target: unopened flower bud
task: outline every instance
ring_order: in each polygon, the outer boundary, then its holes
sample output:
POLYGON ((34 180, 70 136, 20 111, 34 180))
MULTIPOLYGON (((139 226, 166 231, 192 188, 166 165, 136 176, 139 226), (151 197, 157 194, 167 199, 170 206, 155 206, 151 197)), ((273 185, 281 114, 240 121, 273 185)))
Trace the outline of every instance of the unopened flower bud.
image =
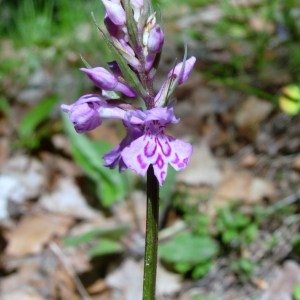
POLYGON ((110 35, 115 37, 118 38, 120 37, 121 33, 121 31, 120 26, 116 25, 109 17, 110 16, 106 16, 104 19, 104 23, 107 30, 110 35))
POLYGON ((161 28, 157 23, 150 31, 149 34, 147 42, 147 46, 148 52, 155 53, 159 53, 161 50, 163 46, 164 40, 164 34, 161 28))
POLYGON ((115 25, 121 26, 125 24, 126 22, 126 14, 120 2, 121 1, 116 1, 102 0, 102 2, 104 5, 108 16, 115 25))
POLYGON ((81 133, 92 130, 101 125, 102 121, 100 115, 98 111, 101 105, 106 104, 105 100, 100 98, 98 95, 89 94, 79 98, 76 102, 71 105, 62 105, 61 107, 64 112, 68 113, 69 117, 73 124, 75 129, 79 133, 81 133))
POLYGON ((168 74, 168 78, 163 84, 159 91, 155 97, 154 102, 157 107, 159 107, 163 106, 168 102, 170 95, 172 95, 176 87, 186 81, 195 63, 196 59, 196 58, 192 56, 187 61, 186 59, 185 63, 181 62, 176 65, 168 74), (177 79, 178 77, 178 82, 173 79, 177 79))
POLYGON ((195 63, 196 59, 193 55, 192 57, 185 61, 183 70, 183 62, 178 63, 175 67, 175 68, 171 70, 168 74, 168 76, 169 78, 173 76, 177 77, 180 76, 178 84, 181 84, 186 81, 195 63))
POLYGON ((150 33, 151 29, 152 30, 156 23, 156 19, 155 14, 152 14, 147 20, 147 21, 143 30, 143 38, 142 36, 143 41, 143 45, 146 46, 147 46, 150 33))
POLYGON ((108 71, 104 68, 100 67, 96 67, 96 68, 89 69, 85 68, 81 68, 80 70, 86 73, 89 78, 93 81, 95 85, 101 89, 105 90, 112 91, 120 92, 129 97, 133 97, 137 94, 125 84, 118 81, 118 79, 108 71))

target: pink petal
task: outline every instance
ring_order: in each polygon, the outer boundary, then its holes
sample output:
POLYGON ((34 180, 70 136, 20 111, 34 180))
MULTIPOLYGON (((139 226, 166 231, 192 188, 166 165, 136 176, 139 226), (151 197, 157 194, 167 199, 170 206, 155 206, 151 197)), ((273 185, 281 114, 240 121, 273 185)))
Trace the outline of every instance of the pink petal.
POLYGON ((169 141, 173 152, 168 161, 171 165, 176 171, 180 170, 186 167, 188 163, 192 153, 192 145, 188 143, 181 140, 172 138, 173 137, 168 136, 169 141))
POLYGON ((154 164, 153 165, 154 173, 160 185, 164 185, 163 184, 167 175, 168 164, 164 156, 160 153, 158 153, 157 158, 154 164))
POLYGON ((185 61, 184 68, 182 71, 183 66, 183 62, 178 63, 175 67, 175 68, 170 71, 168 75, 169 79, 172 76, 176 76, 177 78, 180 74, 179 83, 180 84, 181 84, 186 81, 189 75, 193 68, 196 61, 196 58, 193 56, 191 57, 185 61))
POLYGON ((153 146, 153 141, 145 136, 141 136, 141 137, 135 140, 127 147, 122 151, 122 156, 123 160, 127 166, 128 168, 133 170, 138 174, 145 176, 148 168, 150 164, 154 162, 155 151, 151 156, 146 156, 145 154, 147 145, 153 149, 154 147, 155 149, 155 143, 153 146))

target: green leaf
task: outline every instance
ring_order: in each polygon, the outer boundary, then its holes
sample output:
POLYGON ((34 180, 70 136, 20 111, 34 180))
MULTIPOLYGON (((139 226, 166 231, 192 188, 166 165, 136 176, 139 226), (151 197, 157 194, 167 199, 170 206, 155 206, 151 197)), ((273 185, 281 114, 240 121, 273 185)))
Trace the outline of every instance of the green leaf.
POLYGON ((240 235, 239 232, 233 229, 225 229, 227 230, 223 232, 222 237, 223 242, 229 244, 239 239, 240 235))
POLYGON ((240 275, 245 278, 249 278, 252 276, 253 272, 257 265, 250 260, 246 258, 242 258, 238 260, 231 262, 230 267, 231 269, 240 275))
POLYGON ((256 238, 258 231, 258 225, 256 224, 249 224, 245 229, 243 232, 244 238, 245 236, 245 241, 248 243, 252 242, 256 238))
POLYGON ((138 30, 137 25, 134 19, 133 12, 130 1, 128 0, 124 0, 126 16, 126 23, 128 30, 128 32, 131 42, 132 40, 135 46, 135 47, 141 44, 140 43, 138 36, 138 30))
POLYGON ((207 274, 213 265, 213 264, 212 260, 209 260, 205 262, 196 266, 193 270, 192 273, 192 278, 194 279, 198 279, 202 277, 207 274))
POLYGON ((179 273, 183 274, 187 272, 192 269, 193 265, 192 267, 189 263, 182 262, 178 262, 180 263, 176 263, 174 266, 175 270, 179 273))
POLYGON ((124 198, 129 191, 130 185, 127 174, 123 173, 121 174, 117 169, 111 170, 103 165, 102 156, 111 149, 108 143, 104 141, 92 141, 86 136, 76 132, 68 118, 65 115, 63 118, 66 131, 70 137, 72 154, 77 163, 91 179, 95 182, 97 193, 103 206, 108 207, 117 201, 124 198))
POLYGON ((91 69, 89 68, 93 68, 92 67, 82 55, 80 55, 80 57, 86 68, 91 69))
POLYGON ((123 246, 119 243, 115 241, 108 239, 102 239, 96 246, 89 251, 89 255, 91 258, 99 256, 103 256, 105 255, 121 253, 123 250, 123 246))
POLYGON ((186 263, 194 266, 200 263, 202 263, 215 256, 218 252, 218 246, 214 240, 207 236, 197 236, 188 232, 186 233, 182 233, 176 236, 171 240, 160 246, 160 254, 163 260, 173 263, 186 263))
POLYGON ((53 96, 44 100, 39 103, 28 113, 25 116, 21 121, 19 129, 19 135, 21 138, 25 138, 30 136, 41 122, 47 118, 54 107, 57 105, 58 101, 58 97, 54 96, 53 96))
POLYGON ((118 239, 128 231, 129 227, 125 226, 121 226, 116 228, 102 229, 94 229, 80 235, 72 237, 68 237, 64 240, 64 244, 67 246, 77 246, 84 243, 87 243, 102 237, 113 239, 118 239))

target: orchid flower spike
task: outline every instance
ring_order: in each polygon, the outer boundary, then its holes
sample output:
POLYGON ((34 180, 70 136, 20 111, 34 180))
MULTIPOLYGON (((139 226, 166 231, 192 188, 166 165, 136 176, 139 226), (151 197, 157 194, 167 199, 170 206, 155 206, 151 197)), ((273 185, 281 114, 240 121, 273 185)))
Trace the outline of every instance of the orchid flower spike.
POLYGON ((156 94, 154 90, 154 78, 159 62, 165 38, 163 30, 156 20, 156 14, 152 8, 149 0, 101 0, 106 10, 104 21, 106 33, 99 27, 98 28, 103 35, 115 61, 108 63, 108 69, 102 67, 80 68, 101 91, 101 95, 95 94, 88 94, 81 97, 71 105, 62 104, 61 109, 67 113, 77 132, 82 133, 92 130, 101 125, 104 118, 113 118, 121 120, 126 130, 125 136, 115 148, 103 156, 105 167, 114 168, 118 167, 120 171, 131 169, 140 175, 145 176, 150 165, 153 165, 154 173, 160 185, 164 184, 169 164, 177 171, 186 167, 192 154, 192 146, 188 143, 166 134, 165 131, 168 124, 180 122, 174 115, 173 108, 170 104, 171 97, 177 86, 184 83, 187 79, 195 64, 196 58, 193 56, 187 59, 185 53, 183 61, 175 65, 169 72, 165 81, 156 94), (142 105, 137 107, 134 101, 129 102, 127 98, 142 101, 142 105))

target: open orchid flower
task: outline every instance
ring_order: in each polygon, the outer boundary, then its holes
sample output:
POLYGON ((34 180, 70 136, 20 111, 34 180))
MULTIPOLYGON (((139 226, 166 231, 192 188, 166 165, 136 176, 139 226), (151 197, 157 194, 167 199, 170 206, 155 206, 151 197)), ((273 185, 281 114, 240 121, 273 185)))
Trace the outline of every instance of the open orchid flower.
POLYGON ((174 138, 165 134, 165 126, 171 123, 177 123, 180 121, 174 117, 173 108, 163 107, 165 108, 159 107, 146 111, 143 115, 136 115, 135 112, 131 112, 130 118, 134 124, 143 124, 144 129, 142 135, 133 141, 126 147, 122 150, 121 155, 126 166, 142 176, 146 174, 148 167, 152 164, 154 169, 154 173, 161 186, 164 182, 167 174, 168 164, 169 164, 177 171, 186 167, 192 153, 192 146, 188 143, 174 138))

